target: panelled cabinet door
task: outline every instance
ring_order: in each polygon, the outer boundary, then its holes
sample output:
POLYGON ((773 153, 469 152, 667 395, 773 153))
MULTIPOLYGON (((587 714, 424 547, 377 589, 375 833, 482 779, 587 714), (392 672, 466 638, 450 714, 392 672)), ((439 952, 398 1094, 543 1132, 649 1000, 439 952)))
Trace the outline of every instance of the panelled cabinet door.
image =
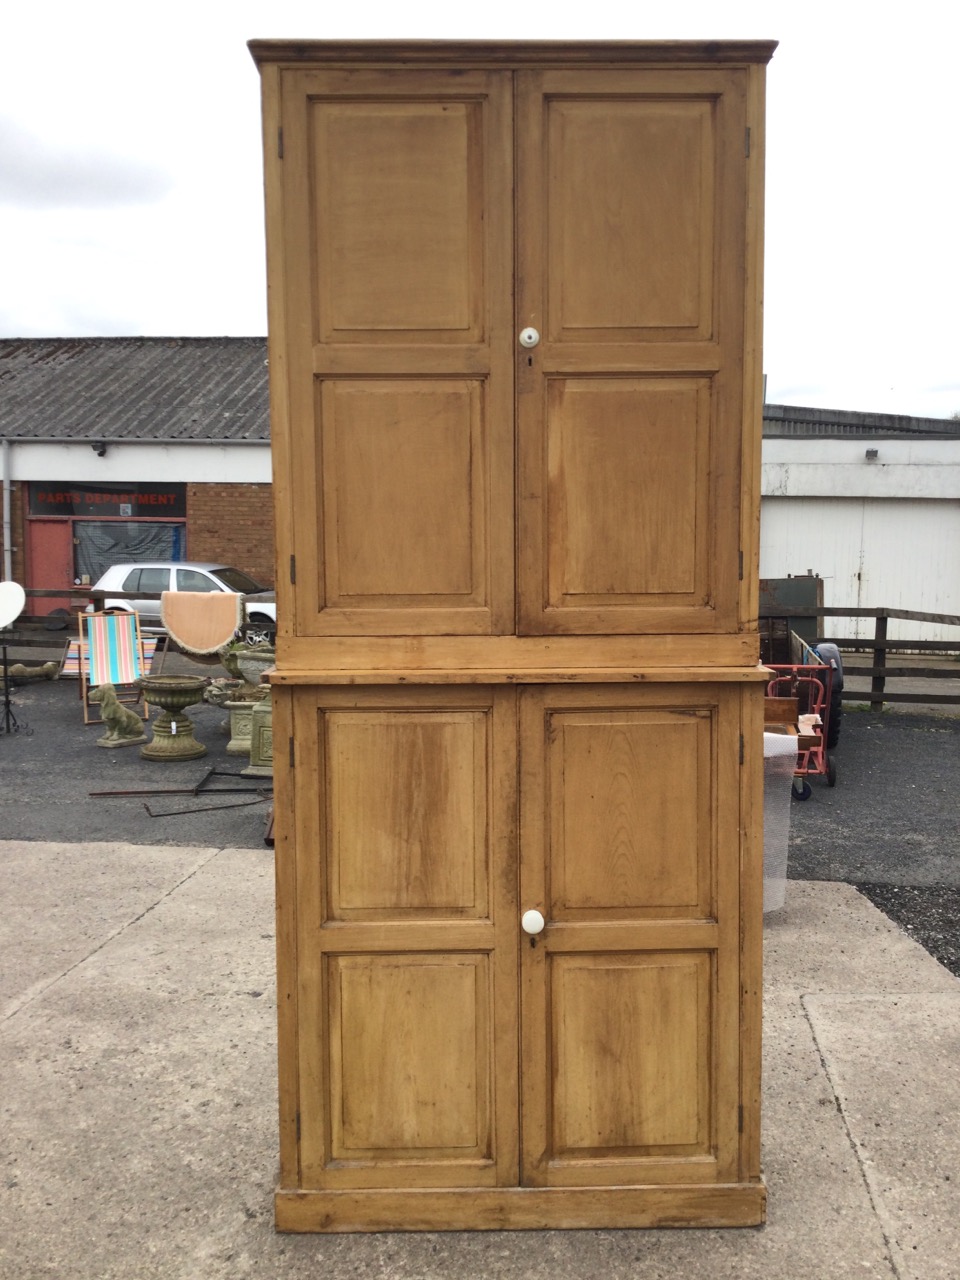
POLYGON ((301 1186, 320 1189, 500 1186, 517 1181, 517 983, 514 690, 457 689, 302 690, 295 696, 296 771, 300 1165, 301 1186))
POLYGON ((518 327, 533 326, 542 334, 540 345, 519 357, 520 527, 520 630, 526 634, 736 631, 739 564, 746 201, 746 80, 739 70, 718 70, 526 71, 518 75, 518 327))
POLYGON ((635 686, 543 687, 521 691, 521 907, 542 912, 544 932, 521 944, 522 1180, 528 1186, 734 1182, 738 1175, 739 1038, 738 1034, 739 690, 689 685, 638 690, 635 686))
POLYGON ((287 378, 291 440, 278 442, 278 469, 289 510, 279 512, 279 527, 288 531, 295 557, 295 634, 491 634, 514 630, 511 77, 477 71, 317 71, 285 73, 282 90, 283 158, 281 167, 287 378))

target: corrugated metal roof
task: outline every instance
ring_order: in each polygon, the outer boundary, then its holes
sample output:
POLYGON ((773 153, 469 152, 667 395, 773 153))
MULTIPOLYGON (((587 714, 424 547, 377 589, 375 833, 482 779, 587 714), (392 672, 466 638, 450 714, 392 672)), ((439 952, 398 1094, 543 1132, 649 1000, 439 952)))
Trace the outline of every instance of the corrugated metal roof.
POLYGON ((142 338, 16 339, 0 340, 0 438, 157 441, 269 441, 267 349, 265 338, 142 338))
POLYGON ((763 437, 839 438, 852 437, 894 438, 957 438, 960 434, 960 420, 928 418, 872 412, 827 409, 786 405, 766 404, 763 411, 763 437))
MULTIPOLYGON (((267 339, 259 337, 179 338, 0 339, 0 438, 29 440, 232 441, 269 442, 267 339)), ((918 436, 956 438, 960 433, 960 421, 781 405, 765 405, 763 436, 824 437, 864 436, 906 438, 918 436)))

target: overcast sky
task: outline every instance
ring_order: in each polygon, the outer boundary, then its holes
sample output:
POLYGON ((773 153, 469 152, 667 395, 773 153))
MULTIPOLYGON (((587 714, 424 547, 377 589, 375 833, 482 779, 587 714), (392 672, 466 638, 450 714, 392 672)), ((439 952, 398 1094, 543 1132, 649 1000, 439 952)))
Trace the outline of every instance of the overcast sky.
POLYGON ((921 0, 897 8, 849 0, 786 5, 748 1, 545 5, 487 0, 479 9, 419 0, 334 6, 319 0, 193 0, 8 3, 0 21, 0 337, 249 335, 266 333, 258 76, 244 44, 249 38, 774 38, 781 42, 768 71, 765 364, 770 402, 936 416, 960 412, 960 237, 957 42, 960 6, 921 0))

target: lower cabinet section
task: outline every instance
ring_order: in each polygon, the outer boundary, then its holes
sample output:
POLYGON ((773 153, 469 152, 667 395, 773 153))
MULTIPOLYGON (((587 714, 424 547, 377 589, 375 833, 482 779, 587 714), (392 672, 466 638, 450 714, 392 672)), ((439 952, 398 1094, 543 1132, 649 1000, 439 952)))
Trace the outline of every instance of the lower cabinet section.
POLYGON ((758 1223, 765 1198, 758 1167, 759 983, 761 856, 758 834, 759 751, 744 750, 759 707, 756 683, 574 684, 515 686, 302 686, 275 690, 277 742, 286 733, 296 748, 276 752, 282 1152, 276 1221, 287 1231, 758 1223))

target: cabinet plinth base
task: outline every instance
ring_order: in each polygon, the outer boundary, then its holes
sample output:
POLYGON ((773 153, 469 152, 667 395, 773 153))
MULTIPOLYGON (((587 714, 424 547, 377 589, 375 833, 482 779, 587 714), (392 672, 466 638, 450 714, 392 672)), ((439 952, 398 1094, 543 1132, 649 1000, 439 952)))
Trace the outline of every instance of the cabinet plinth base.
POLYGON ((750 1227, 764 1224, 766 1213, 766 1189, 762 1180, 740 1184, 567 1188, 432 1189, 341 1191, 315 1191, 277 1190, 275 1202, 277 1231, 285 1232, 321 1232, 631 1228, 703 1227, 750 1227))

